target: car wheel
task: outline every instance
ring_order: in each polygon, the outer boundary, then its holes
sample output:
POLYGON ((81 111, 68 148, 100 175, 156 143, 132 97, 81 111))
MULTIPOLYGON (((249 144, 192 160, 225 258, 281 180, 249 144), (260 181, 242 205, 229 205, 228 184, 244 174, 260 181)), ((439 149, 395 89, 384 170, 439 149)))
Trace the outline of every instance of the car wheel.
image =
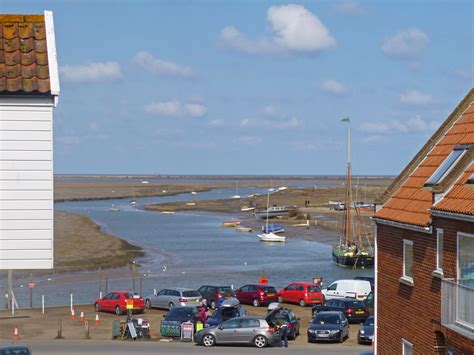
POLYGON ((301 299, 299 303, 300 306, 302 307, 306 307, 306 303, 304 299, 301 299))
POLYGON ((148 298, 145 302, 145 306, 147 309, 151 309, 151 302, 148 298))
POLYGON ((210 347, 215 345, 215 339, 213 335, 211 334, 207 334, 205 335, 204 335, 201 342, 206 347, 210 347))
POLYGON ((282 296, 278 296, 278 301, 279 303, 283 303, 283 297, 282 296))
POLYGON ((252 303, 254 307, 259 307, 260 305, 260 301, 257 299, 253 299, 253 302, 252 303))
POLYGON ((101 310, 101 308, 99 304, 97 303, 96 302, 95 307, 96 312, 100 312, 101 310))
POLYGON ((217 308, 217 305, 215 301, 213 299, 210 304, 211 309, 213 309, 213 310, 217 308))
POLYGON ((173 308, 175 306, 173 302, 170 302, 168 306, 169 309, 173 308))
POLYGON ((115 314, 118 315, 122 315, 122 312, 119 306, 116 306, 115 309, 115 314))
POLYGON ((341 333, 339 339, 339 343, 342 343, 344 340, 344 336, 342 332, 341 333))
POLYGON ((259 335, 254 338, 254 345, 258 348, 263 348, 267 346, 267 341, 266 337, 262 335, 259 335))

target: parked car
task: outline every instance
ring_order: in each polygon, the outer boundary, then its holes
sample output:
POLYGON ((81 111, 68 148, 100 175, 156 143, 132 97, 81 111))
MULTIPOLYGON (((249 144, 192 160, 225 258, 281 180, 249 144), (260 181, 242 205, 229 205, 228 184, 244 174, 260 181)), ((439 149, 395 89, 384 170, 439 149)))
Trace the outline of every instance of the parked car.
POLYGON ((30 355, 31 353, 30 349, 25 345, 17 344, 13 344, 9 345, 0 345, 0 355, 30 355))
POLYGON ((342 312, 346 316, 349 321, 358 322, 365 321, 370 315, 369 310, 366 306, 363 301, 359 301, 352 298, 342 298, 340 299, 333 299, 326 301, 321 305, 317 305, 313 306, 313 318, 317 314, 322 311, 338 311, 342 312))
POLYGON ((207 347, 213 346, 217 344, 234 343, 254 344, 257 348, 262 348, 279 342, 279 336, 275 329, 269 325, 265 319, 254 317, 241 317, 228 320, 217 326, 206 328, 196 333, 195 338, 195 342, 203 345, 207 347))
POLYGON ((221 307, 214 311, 214 312, 207 320, 206 327, 216 326, 229 319, 246 316, 246 312, 244 308, 240 304, 239 300, 235 298, 230 298, 223 301, 221 307))
POLYGON ((269 311, 265 318, 267 322, 268 322, 270 326, 275 326, 278 320, 283 320, 288 326, 288 340, 295 340, 300 333, 300 318, 297 318, 293 311, 289 309, 281 307, 277 307, 269 311))
POLYGON ((372 316, 368 318, 367 318, 364 323, 362 323, 358 333, 358 343, 361 344, 371 344, 374 338, 374 317, 372 316))
POLYGON ((350 297, 354 298, 358 300, 364 300, 371 291, 371 286, 369 281, 363 280, 338 280, 329 285, 326 289, 322 289, 325 299, 339 298, 344 297, 350 297))
POLYGON ((170 309, 166 315, 163 315, 163 320, 168 321, 176 321, 180 323, 188 322, 189 321, 195 324, 197 321, 199 316, 198 307, 192 307, 184 306, 186 307, 177 306, 170 309))
POLYGON ((344 339, 349 337, 349 323, 343 313, 338 311, 324 311, 317 314, 310 324, 307 331, 308 337, 308 342, 323 341, 338 341, 342 343, 344 339))
POLYGON ((104 311, 105 312, 115 312, 118 316, 127 312, 127 300, 133 300, 133 306, 132 313, 143 313, 145 309, 145 304, 144 300, 140 295, 132 293, 128 291, 115 291, 107 294, 102 298, 97 299, 94 304, 96 312, 104 311))
POLYGON ((278 292, 278 302, 280 303, 284 302, 289 303, 298 303, 302 308, 309 304, 319 304, 323 303, 324 299, 320 286, 316 284, 303 282, 296 282, 288 285, 284 288, 278 292))
POLYGON ((223 300, 230 298, 235 297, 234 292, 230 286, 215 286, 203 285, 198 290, 202 297, 212 309, 216 309, 218 304, 222 303, 223 300))
POLYGON ((202 298, 200 293, 196 290, 184 288, 174 288, 172 289, 164 289, 158 292, 151 295, 147 296, 145 302, 146 308, 157 308, 170 309, 175 306, 192 307, 198 307, 202 305, 202 298))
POLYGON ((374 308, 375 296, 374 292, 370 292, 367 297, 364 301, 364 303, 369 310, 369 313, 372 315, 374 315, 374 308))
POLYGON ((374 291, 375 289, 375 282, 374 277, 362 276, 358 276, 353 279, 355 280, 362 280, 369 281, 371 285, 371 290, 374 291))
POLYGON ((261 305, 266 305, 270 303, 278 301, 278 295, 277 291, 275 287, 264 284, 252 284, 243 286, 235 291, 235 296, 241 303, 246 304, 251 304, 255 307, 259 307, 261 305))

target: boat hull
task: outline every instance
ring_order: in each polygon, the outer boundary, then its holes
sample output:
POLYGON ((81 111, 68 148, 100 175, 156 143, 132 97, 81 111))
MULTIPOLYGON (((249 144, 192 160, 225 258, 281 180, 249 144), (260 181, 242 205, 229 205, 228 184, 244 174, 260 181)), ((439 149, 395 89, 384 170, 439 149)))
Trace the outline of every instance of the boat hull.
POLYGON ((333 262, 340 266, 350 267, 369 268, 374 267, 374 255, 365 255, 353 256, 341 255, 334 251, 332 253, 333 262))
POLYGON ((270 234, 259 234, 257 235, 261 242, 284 242, 286 241, 286 237, 284 236, 279 236, 272 233, 268 233, 270 234))
MULTIPOLYGON (((279 211, 269 211, 268 214, 268 219, 275 218, 282 216, 288 216, 289 210, 283 210, 279 211)), ((267 211, 255 211, 254 214, 256 218, 261 219, 266 219, 267 217, 267 211)))

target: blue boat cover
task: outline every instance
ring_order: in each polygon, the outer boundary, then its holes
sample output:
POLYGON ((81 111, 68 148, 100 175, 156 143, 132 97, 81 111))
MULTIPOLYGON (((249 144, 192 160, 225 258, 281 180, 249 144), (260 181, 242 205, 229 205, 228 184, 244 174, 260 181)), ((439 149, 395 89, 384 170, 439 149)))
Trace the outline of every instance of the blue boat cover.
POLYGON ((269 233, 273 232, 274 233, 280 231, 282 231, 284 229, 283 225, 278 225, 270 224, 272 225, 268 225, 268 229, 267 231, 266 226, 262 226, 262 229, 263 233, 269 233))

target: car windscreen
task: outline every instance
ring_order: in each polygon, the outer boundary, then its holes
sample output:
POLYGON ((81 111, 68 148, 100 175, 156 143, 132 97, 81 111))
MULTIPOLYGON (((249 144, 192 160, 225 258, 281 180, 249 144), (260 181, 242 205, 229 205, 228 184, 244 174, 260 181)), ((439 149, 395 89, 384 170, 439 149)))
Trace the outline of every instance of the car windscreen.
POLYGON ((266 293, 272 293, 272 292, 276 293, 276 289, 273 287, 263 287, 262 290, 266 293))
POLYGON ((365 308, 365 304, 361 301, 347 301, 346 304, 346 308, 365 308))
POLYGON ((307 292, 321 292, 321 290, 319 286, 308 286, 307 288, 307 292))
POLYGON ((133 295, 130 293, 125 293, 124 296, 126 299, 130 299, 133 298, 133 295))
POLYGON ((236 317, 240 314, 238 314, 238 309, 236 308, 222 308, 222 319, 225 320, 236 317))
POLYGON ((182 307, 177 307, 171 309, 166 317, 167 320, 174 320, 191 319, 195 316, 196 312, 194 308, 190 307, 180 308, 182 307))
POLYGON ((366 319, 364 323, 364 326, 374 326, 374 317, 370 317, 366 319))
POLYGON ((197 291, 183 291, 182 293, 183 297, 201 297, 201 294, 197 291))
POLYGON ((320 313, 313 319, 312 323, 315 324, 340 324, 340 319, 339 315, 335 314, 328 314, 320 313))
POLYGON ((225 287, 218 287, 217 290, 218 293, 230 294, 234 293, 233 292, 232 288, 228 286, 223 286, 225 287))

